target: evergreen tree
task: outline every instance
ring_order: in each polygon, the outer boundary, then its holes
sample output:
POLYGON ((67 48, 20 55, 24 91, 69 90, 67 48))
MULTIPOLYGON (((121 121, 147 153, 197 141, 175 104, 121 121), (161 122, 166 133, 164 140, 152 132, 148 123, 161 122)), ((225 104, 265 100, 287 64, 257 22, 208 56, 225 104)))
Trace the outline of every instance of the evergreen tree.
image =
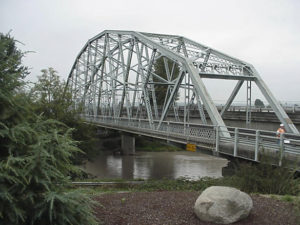
POLYGON ((256 106, 254 107, 260 108, 264 108, 265 106, 262 100, 258 99, 256 99, 254 105, 256 106))
MULTIPOLYGON (((166 94, 167 94, 168 85, 155 85, 155 90, 157 103, 160 107, 161 106, 164 104, 166 94)), ((164 57, 161 57, 155 62, 154 67, 154 73, 158 75, 168 81, 167 74, 164 62, 164 57)), ((173 75, 171 80, 173 80, 178 77, 180 69, 179 68, 178 64, 175 63, 167 58, 165 58, 167 62, 168 67, 170 74, 171 74, 173 70, 173 75), (174 63, 174 68, 173 66, 174 63)), ((157 82, 161 82, 158 78, 154 77, 154 81, 157 82)))
POLYGON ((23 53, 17 49, 15 40, 8 35, 0 34, 0 150, 0 224, 16 225, 21 224, 62 224, 97 224, 92 211, 89 198, 78 191, 68 191, 70 184, 69 174, 78 171, 70 162, 73 153, 80 151, 76 146, 76 142, 71 137, 72 130, 62 123, 52 119, 45 120, 42 116, 38 116, 33 113, 27 98, 21 95, 17 95, 19 87, 22 87, 23 79, 28 73, 28 69, 21 64, 23 53))

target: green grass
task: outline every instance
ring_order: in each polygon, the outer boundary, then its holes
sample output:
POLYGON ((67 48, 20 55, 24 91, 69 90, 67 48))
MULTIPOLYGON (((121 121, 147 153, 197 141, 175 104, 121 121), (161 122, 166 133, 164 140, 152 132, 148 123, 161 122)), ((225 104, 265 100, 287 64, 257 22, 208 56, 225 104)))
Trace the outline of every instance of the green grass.
POLYGON ((284 201, 289 202, 293 202, 294 201, 294 197, 290 195, 285 195, 281 197, 281 200, 284 201))

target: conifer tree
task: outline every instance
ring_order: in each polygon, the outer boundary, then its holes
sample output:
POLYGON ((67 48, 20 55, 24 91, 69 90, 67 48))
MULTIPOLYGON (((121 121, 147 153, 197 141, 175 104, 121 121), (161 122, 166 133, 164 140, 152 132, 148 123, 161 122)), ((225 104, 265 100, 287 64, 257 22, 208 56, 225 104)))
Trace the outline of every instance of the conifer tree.
POLYGON ((25 96, 16 95, 23 84, 23 79, 28 73, 27 68, 22 65, 22 60, 23 54, 16 46, 16 41, 8 35, 0 34, 0 224, 16 225, 21 224, 59 224, 63 225, 68 224, 96 224, 89 198, 78 191, 68 191, 70 184, 69 174, 78 170, 70 162, 73 153, 80 151, 76 146, 76 142, 71 137, 72 130, 62 123, 51 119, 45 120, 42 116, 38 116, 34 114, 25 96))
MULTIPOLYGON (((154 73, 158 75, 166 80, 168 80, 167 73, 164 60, 166 60, 167 67, 170 73, 171 74, 172 74, 171 80, 173 80, 177 78, 179 74, 180 69, 178 65, 169 59, 163 56, 156 60, 156 61, 154 65, 154 73)), ((156 98, 158 106, 162 106, 164 103, 168 88, 168 85, 155 85, 156 98)), ((160 80, 158 78, 154 77, 154 81, 156 82, 160 82, 160 80)), ((179 97, 177 94, 177 98, 179 97)))

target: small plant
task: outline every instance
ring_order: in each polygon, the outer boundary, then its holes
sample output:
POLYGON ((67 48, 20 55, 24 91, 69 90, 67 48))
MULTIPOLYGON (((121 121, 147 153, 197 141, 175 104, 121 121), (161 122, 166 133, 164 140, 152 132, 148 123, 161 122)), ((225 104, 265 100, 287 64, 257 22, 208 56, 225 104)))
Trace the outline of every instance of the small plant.
POLYGON ((126 198, 121 198, 121 202, 123 205, 126 201, 126 198))
POLYGON ((281 200, 288 202, 293 202, 294 200, 295 199, 291 196, 289 195, 285 195, 281 197, 281 200))

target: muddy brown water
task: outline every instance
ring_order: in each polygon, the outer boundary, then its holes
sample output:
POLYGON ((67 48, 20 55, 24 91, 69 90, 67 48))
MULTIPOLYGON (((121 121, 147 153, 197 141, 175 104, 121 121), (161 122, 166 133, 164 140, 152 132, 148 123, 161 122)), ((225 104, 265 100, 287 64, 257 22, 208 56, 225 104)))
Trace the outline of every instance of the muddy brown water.
POLYGON ((203 177, 213 177, 217 178, 222 176, 222 168, 226 167, 228 163, 228 160, 196 152, 179 151, 181 152, 137 152, 136 155, 126 156, 107 154, 97 156, 93 160, 86 163, 83 167, 85 171, 100 179, 109 178, 134 179, 160 179, 164 178, 171 179, 175 179, 184 177, 192 180, 196 180, 203 177))

